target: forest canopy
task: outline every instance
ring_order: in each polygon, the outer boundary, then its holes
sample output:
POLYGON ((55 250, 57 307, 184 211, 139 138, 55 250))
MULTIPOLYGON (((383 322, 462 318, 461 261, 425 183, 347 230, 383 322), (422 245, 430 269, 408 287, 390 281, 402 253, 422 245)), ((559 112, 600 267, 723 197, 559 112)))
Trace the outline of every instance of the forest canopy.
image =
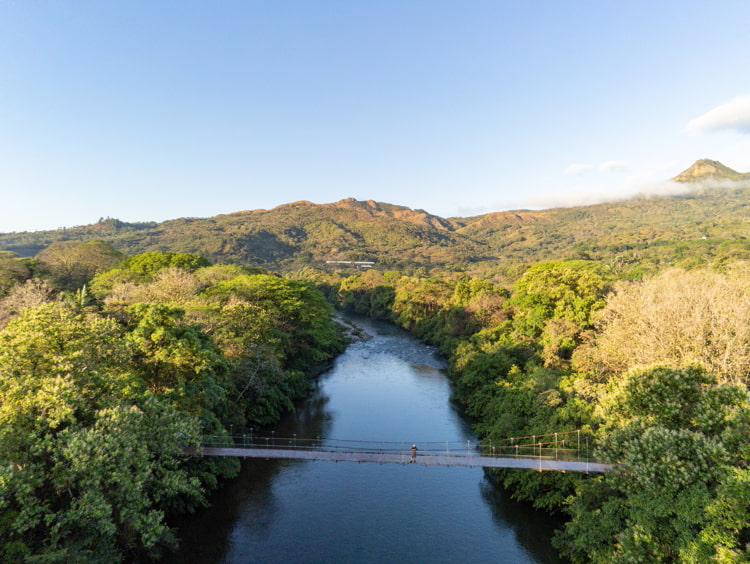
POLYGON ((232 266, 211 266, 203 257, 174 253, 147 253, 86 271, 85 280, 97 291, 92 295, 83 287, 74 292, 66 291, 72 270, 53 272, 49 282, 29 276, 22 268, 8 295, 0 301, 7 325, 0 333, 0 557, 5 562, 117 562, 145 555, 157 556, 177 541, 167 521, 168 515, 202 506, 219 479, 236 474, 237 460, 185 457, 186 449, 197 448, 203 434, 228 436, 230 429, 273 423, 307 391, 309 375, 343 349, 345 339, 331 320, 331 307, 311 284, 232 266))

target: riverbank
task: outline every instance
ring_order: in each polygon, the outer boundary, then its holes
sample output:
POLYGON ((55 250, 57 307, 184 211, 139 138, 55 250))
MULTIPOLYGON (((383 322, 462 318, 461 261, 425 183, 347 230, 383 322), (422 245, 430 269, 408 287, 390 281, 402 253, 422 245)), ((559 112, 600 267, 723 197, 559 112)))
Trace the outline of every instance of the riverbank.
POLYGON ((371 340, 374 336, 350 319, 346 318, 343 314, 337 311, 333 314, 332 318, 341 328, 345 337, 352 343, 371 340))
MULTIPOLYGON (((243 463, 239 477, 229 481, 209 499, 213 506, 179 522, 179 534, 183 541, 180 551, 166 560, 169 564, 199 562, 402 562, 508 562, 555 564, 559 562, 548 540, 556 524, 526 505, 510 501, 505 493, 494 488, 479 469, 321 462, 251 460, 243 463)), ((392 324, 357 318, 349 319, 371 338, 353 343, 335 360, 332 369, 313 381, 313 392, 274 427, 275 435, 384 441, 476 441, 469 424, 451 402, 451 384, 444 371, 445 363, 434 350, 392 324)))

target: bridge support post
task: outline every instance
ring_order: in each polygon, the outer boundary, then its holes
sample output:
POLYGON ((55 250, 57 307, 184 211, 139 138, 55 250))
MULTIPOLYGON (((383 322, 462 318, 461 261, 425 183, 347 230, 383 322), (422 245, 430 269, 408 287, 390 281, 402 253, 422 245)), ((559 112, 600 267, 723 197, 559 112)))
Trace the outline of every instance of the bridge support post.
POLYGON ((540 440, 539 447, 539 470, 541 473, 542 469, 542 444, 540 440))

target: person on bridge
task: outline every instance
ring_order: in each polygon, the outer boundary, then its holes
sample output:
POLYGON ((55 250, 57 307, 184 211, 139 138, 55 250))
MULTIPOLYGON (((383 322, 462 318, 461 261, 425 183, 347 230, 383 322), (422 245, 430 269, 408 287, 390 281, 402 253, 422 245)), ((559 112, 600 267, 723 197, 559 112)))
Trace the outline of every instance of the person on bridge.
POLYGON ((416 462, 416 460, 417 448, 415 444, 413 444, 411 449, 412 451, 412 457, 411 461, 412 463, 416 462))

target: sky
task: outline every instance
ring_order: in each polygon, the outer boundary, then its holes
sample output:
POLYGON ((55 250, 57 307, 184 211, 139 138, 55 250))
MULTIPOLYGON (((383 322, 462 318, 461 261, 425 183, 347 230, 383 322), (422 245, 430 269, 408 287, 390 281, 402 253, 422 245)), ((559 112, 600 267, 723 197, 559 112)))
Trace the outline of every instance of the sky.
POLYGON ((280 0, 202 1, 0 0, 0 232, 52 229, 92 223, 105 216, 128 221, 158 221, 272 207, 300 199, 323 203, 353 197, 410 206, 443 216, 470 215, 502 210, 584 204, 673 189, 663 182, 702 158, 712 158, 740 171, 750 171, 750 1, 580 1, 422 0, 280 0))

